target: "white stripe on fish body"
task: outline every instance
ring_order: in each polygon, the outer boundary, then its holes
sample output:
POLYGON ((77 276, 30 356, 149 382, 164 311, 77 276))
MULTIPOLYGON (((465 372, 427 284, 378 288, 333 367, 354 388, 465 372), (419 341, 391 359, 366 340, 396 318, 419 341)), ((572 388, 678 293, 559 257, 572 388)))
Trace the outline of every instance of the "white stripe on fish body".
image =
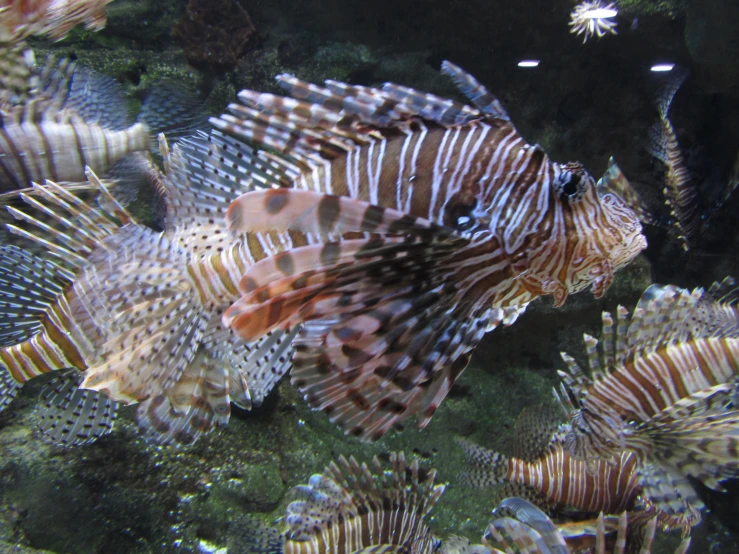
POLYGON ((38 121, 6 122, 0 130, 0 164, 4 169, 0 174, 0 188, 27 188, 34 182, 41 183, 47 179, 58 181, 86 181, 85 166, 89 166, 94 172, 103 173, 114 163, 135 151, 147 150, 149 145, 148 127, 141 123, 136 123, 127 129, 116 131, 85 123, 77 117, 64 114, 59 122, 46 117, 38 121))

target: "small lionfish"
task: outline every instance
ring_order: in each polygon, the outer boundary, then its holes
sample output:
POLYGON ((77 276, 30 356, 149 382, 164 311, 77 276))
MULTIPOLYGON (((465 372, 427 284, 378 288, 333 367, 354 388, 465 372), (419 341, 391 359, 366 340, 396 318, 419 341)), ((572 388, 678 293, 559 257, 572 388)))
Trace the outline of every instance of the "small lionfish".
POLYGON ((648 149, 651 154, 664 163, 667 169, 664 193, 673 218, 678 238, 684 250, 690 250, 698 245, 710 223, 712 217, 729 198, 734 190, 739 184, 739 155, 737 158, 732 175, 722 193, 710 207, 704 204, 683 158, 676 134, 668 115, 673 99, 687 77, 689 72, 679 68, 660 93, 656 101, 660 119, 650 130, 650 143, 648 149))
POLYGON ((37 197, 21 195, 26 202, 48 216, 48 223, 13 207, 10 213, 36 228, 35 233, 12 225, 10 231, 45 247, 58 261, 41 260, 15 247, 5 247, 0 273, 0 345, 0 359, 5 367, 0 382, 0 408, 8 404, 23 383, 42 373, 73 367, 84 372, 60 377, 42 395, 50 423, 41 423, 52 439, 69 445, 85 442, 108 430, 116 408, 107 399, 126 404, 139 403, 136 418, 146 437, 161 443, 188 443, 229 420, 231 401, 247 409, 258 404, 290 366, 292 331, 277 331, 248 344, 220 325, 222 312, 238 297, 236 278, 256 259, 275 252, 267 242, 252 244, 230 238, 223 222, 228 203, 245 189, 207 182, 207 172, 195 162, 218 150, 216 146, 194 140, 176 146, 172 155, 162 148, 169 172, 156 178, 164 189, 167 212, 164 231, 159 234, 137 223, 114 199, 91 171, 87 173, 102 195, 101 207, 90 206, 54 183, 33 187, 37 197))
POLYGON ((722 490, 721 481, 739 475, 739 413, 736 409, 739 362, 739 314, 734 306, 737 294, 733 280, 728 279, 720 284, 714 284, 707 293, 700 289, 691 292, 672 286, 662 287, 654 285, 647 289, 632 314, 620 306, 615 320, 604 311, 602 347, 594 337, 584 336, 591 377, 586 376, 574 360, 563 353, 569 372, 561 372, 564 400, 572 403, 571 427, 566 438, 566 447, 574 457, 587 460, 619 458, 624 451, 633 453, 637 461, 636 472, 645 498, 659 510, 666 513, 686 532, 700 520, 700 509, 703 505, 689 481, 689 475, 716 490, 722 490))
MULTIPOLYGON (((597 298, 605 294, 616 270, 632 260, 646 245, 638 218, 619 196, 606 187, 601 189, 579 163, 554 164, 539 146, 526 144, 500 104, 476 79, 447 61, 441 68, 472 101, 473 107, 390 83, 378 89, 327 81, 323 88, 284 74, 276 79, 295 99, 243 90, 239 96, 247 106, 231 105, 232 114, 210 120, 235 154, 249 145, 270 162, 268 177, 282 189, 248 192, 232 204, 227 215, 230 230, 254 237, 266 231, 279 232, 280 241, 294 246, 247 269, 241 283, 242 298, 226 311, 223 322, 248 341, 272 330, 300 325, 292 378, 312 407, 323 410, 349 433, 374 440, 414 414, 419 414, 419 426, 424 428, 466 365, 483 335, 501 324, 510 325, 534 298, 550 294, 559 307, 570 294, 590 287, 597 298)), ((235 157, 234 166, 225 176, 236 180, 255 171, 248 161, 235 157)))
POLYGON ((62 40, 70 30, 80 23, 84 23, 86 28, 95 31, 102 29, 106 23, 106 5, 113 0, 0 0, 0 43, 13 44, 33 35, 45 35, 50 37, 54 40, 62 40))
POLYGON ((571 20, 569 24, 571 28, 570 33, 578 35, 583 35, 583 44, 587 42, 591 37, 596 36, 600 39, 607 34, 617 34, 616 28, 617 22, 612 19, 618 15, 615 3, 611 3, 604 5, 601 0, 584 0, 575 7, 571 14, 571 20))
MULTIPOLYGON (((627 545, 627 532, 630 518, 625 511, 617 518, 600 514, 597 520, 561 525, 555 525, 547 515, 528 501, 520 498, 512 497, 502 501, 493 512, 496 517, 491 521, 483 538, 483 542, 491 554, 500 554, 514 552, 513 545, 521 552, 533 554, 624 554, 628 551, 649 554, 656 530, 656 519, 652 518, 646 525, 641 536, 636 538, 632 532, 627 545), (640 543, 635 546, 631 541, 640 543)), ((686 554, 690 544, 690 538, 684 538, 674 554, 686 554)))
POLYGON ((102 174, 129 154, 149 151, 153 129, 178 128, 184 135, 199 116, 195 101, 165 82, 156 86, 146 100, 136 123, 130 124, 124 106, 125 97, 121 87, 112 78, 101 76, 82 68, 66 59, 60 60, 50 57, 42 68, 33 68, 31 51, 15 48, 0 56, 3 65, 16 66, 17 78, 12 73, 0 78, 0 192, 29 188, 33 182, 42 183, 47 179, 58 183, 86 181, 84 168, 88 167, 97 174, 102 174), (28 84, 24 87, 20 78, 25 78, 28 84))
POLYGON ((390 453, 392 469, 386 472, 375 456, 371 469, 352 458, 347 459, 341 456, 336 463, 332 462, 321 474, 312 475, 308 484, 293 489, 305 499, 294 501, 287 507, 283 530, 268 527, 255 519, 249 517, 237 530, 240 550, 252 554, 317 554, 342 553, 431 554, 438 551, 440 541, 433 536, 425 519, 445 489, 445 485, 434 485, 436 473, 433 469, 423 475, 416 460, 407 466, 403 453, 390 453))
MULTIPOLYGON (((475 486, 491 486, 509 483, 516 485, 526 491, 531 491, 537 504, 543 504, 554 509, 569 507, 582 512, 616 514, 633 509, 641 492, 634 473, 635 459, 631 453, 625 453, 613 463, 597 460, 590 463, 575 459, 565 450, 560 437, 550 435, 545 448, 517 449, 516 457, 511 458, 465 441, 458 441, 475 467, 464 475, 466 481, 475 486)), ((547 422, 556 421, 557 417, 550 410, 541 407, 527 409, 521 416, 542 421, 542 429, 547 422)), ((539 440, 526 440, 521 436, 521 427, 517 425, 516 445, 524 443, 545 444, 539 440)))

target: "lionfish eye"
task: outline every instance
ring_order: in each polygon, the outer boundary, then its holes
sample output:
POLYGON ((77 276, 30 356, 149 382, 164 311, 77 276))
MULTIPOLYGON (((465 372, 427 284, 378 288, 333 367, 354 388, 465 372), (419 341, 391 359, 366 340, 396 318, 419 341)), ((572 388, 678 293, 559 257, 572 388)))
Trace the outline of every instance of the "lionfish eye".
POLYGON ((565 168, 560 175, 556 179, 554 183, 555 191, 561 200, 570 202, 579 200, 585 194, 587 187, 587 182, 580 173, 565 168))
MULTIPOLYGON (((467 231, 475 226, 477 222, 473 212, 477 205, 477 201, 473 199, 471 203, 469 202, 452 203, 452 206, 446 211, 444 218, 444 224, 449 227, 461 232, 467 231)), ((452 197, 452 202, 454 202, 455 197, 452 197)))

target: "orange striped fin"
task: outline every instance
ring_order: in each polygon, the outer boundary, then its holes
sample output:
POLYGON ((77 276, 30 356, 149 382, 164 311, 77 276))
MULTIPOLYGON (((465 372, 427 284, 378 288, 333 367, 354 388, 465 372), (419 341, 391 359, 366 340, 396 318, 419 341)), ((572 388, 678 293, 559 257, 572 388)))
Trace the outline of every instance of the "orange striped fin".
POLYGON ((289 189, 257 190, 244 194, 232 203, 227 214, 227 225, 232 232, 263 232, 271 230, 282 231, 293 230, 322 235, 333 233, 364 232, 397 235, 412 233, 421 234, 432 232, 444 236, 458 236, 453 230, 435 224, 423 218, 411 216, 403 212, 389 208, 385 208, 363 201, 343 196, 337 196, 318 193, 312 191, 289 189))

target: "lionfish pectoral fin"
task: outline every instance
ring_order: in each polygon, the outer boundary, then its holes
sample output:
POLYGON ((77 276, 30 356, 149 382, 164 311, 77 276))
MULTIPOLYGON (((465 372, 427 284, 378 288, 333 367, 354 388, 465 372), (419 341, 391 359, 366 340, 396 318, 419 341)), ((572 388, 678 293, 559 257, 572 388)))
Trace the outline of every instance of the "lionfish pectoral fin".
POLYGON ((64 446, 77 446, 91 442, 112 431, 112 427, 117 415, 119 404, 101 393, 80 388, 81 374, 77 369, 70 369, 63 372, 47 383, 40 394, 37 415, 38 428, 45 440, 51 443, 64 446))
POLYGON ((686 477, 657 461, 646 461, 637 465, 636 470, 639 482, 643 490, 643 495, 654 508, 660 512, 660 523, 666 527, 671 528, 679 527, 685 530, 695 525, 701 521, 700 509, 705 507, 686 477))
POLYGON ((330 233, 365 232, 394 235, 439 232, 445 231, 451 235, 454 231, 437 225, 423 218, 414 217, 395 209, 378 206, 364 201, 343 196, 337 196, 299 189, 264 189, 245 193, 231 203, 226 216, 228 228, 234 232, 259 232, 292 230, 323 235, 330 233))

